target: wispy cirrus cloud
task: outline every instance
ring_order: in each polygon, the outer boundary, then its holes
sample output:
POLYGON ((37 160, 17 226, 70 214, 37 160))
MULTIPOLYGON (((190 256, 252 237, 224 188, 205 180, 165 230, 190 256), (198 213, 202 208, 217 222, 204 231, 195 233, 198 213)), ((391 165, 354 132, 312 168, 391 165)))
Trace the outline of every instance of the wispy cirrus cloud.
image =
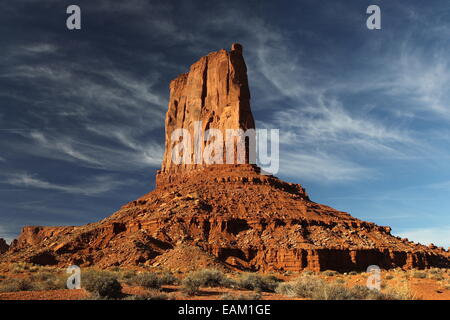
POLYGON ((280 128, 280 137, 282 145, 280 153, 282 174, 287 176, 295 173, 295 177, 321 183, 345 182, 377 177, 377 169, 369 167, 364 163, 357 159, 370 153, 385 157, 406 158, 421 148, 421 142, 406 128, 402 128, 398 123, 387 121, 372 112, 373 106, 358 102, 350 104, 342 96, 353 84, 352 78, 340 79, 337 87, 335 76, 328 74, 326 68, 322 71, 303 61, 304 55, 302 51, 291 47, 285 34, 274 29, 268 29, 263 25, 255 27, 259 23, 257 19, 249 26, 266 31, 259 33, 255 55, 256 61, 252 63, 255 72, 259 77, 255 85, 272 89, 266 91, 268 103, 266 108, 270 110, 270 120, 258 122, 267 128, 280 128), (288 164, 297 162, 295 158, 300 161, 299 167, 288 164))
POLYGON ((58 157, 59 155, 66 156, 76 162, 87 163, 96 166, 100 166, 101 162, 97 160, 97 159, 77 150, 75 144, 78 144, 71 139, 64 139, 59 138, 53 139, 46 137, 44 133, 37 131, 30 132, 30 137, 39 145, 38 149, 46 154, 46 150, 53 154, 53 157, 58 157))
POLYGON ((38 43, 27 45, 22 47, 19 53, 32 54, 54 53, 58 51, 58 46, 54 44, 50 43, 40 42, 36 42, 38 43))
POLYGON ((105 137, 113 142, 119 141, 120 145, 96 143, 81 140, 68 136, 60 136, 55 132, 51 134, 38 131, 33 131, 29 133, 29 137, 36 142, 27 152, 41 157, 71 162, 78 166, 85 167, 116 171, 131 171, 141 169, 145 167, 155 167, 160 165, 163 153, 163 146, 156 143, 150 142, 146 144, 142 144, 136 139, 124 130, 112 127, 108 128, 89 128, 87 129, 105 137))
POLYGON ((450 247, 450 226, 443 226, 439 227, 419 228, 408 229, 398 233, 399 237, 407 238, 410 240, 424 244, 428 244, 432 243, 438 246, 442 246, 446 248, 450 247))
POLYGON ((280 160, 280 172, 289 179, 296 179, 310 181, 321 181, 322 184, 340 184, 363 179, 370 179, 377 175, 372 170, 349 160, 344 160, 338 157, 322 152, 307 152, 296 150, 291 152, 285 152, 280 160))
POLYGON ((335 149, 337 145, 342 149, 350 149, 354 152, 374 152, 388 156, 398 157, 418 143, 414 138, 410 136, 407 130, 403 130, 392 125, 387 125, 364 114, 357 115, 349 113, 340 102, 334 99, 328 99, 318 95, 316 103, 299 108, 292 107, 284 110, 275 112, 272 124, 283 129, 283 135, 287 138, 281 141, 286 144, 295 144, 300 147, 305 145, 316 146, 330 150, 335 149))
POLYGON ((448 89, 450 85, 450 59, 448 55, 448 48, 435 50, 432 57, 429 56, 429 52, 424 52, 410 44, 405 44, 400 54, 401 59, 396 64, 395 83, 389 91, 391 95, 408 96, 413 103, 413 109, 419 113, 431 112, 436 114, 436 116, 443 116, 450 120, 450 94, 448 89))
MULTIPOLYGON (((152 130, 163 127, 167 96, 163 96, 159 89, 154 89, 158 78, 158 72, 147 75, 142 79, 137 79, 128 72, 114 68, 107 68, 106 64, 96 69, 85 69, 76 61, 69 67, 56 63, 51 64, 30 62, 6 67, 9 71, 3 73, 1 77, 8 78, 13 83, 31 82, 40 84, 39 97, 18 96, 8 92, 9 97, 25 105, 25 116, 15 124, 7 123, 11 128, 2 128, 4 133, 17 134, 17 136, 1 142, 4 149, 13 149, 19 152, 46 158, 67 161, 77 165, 117 171, 137 170, 145 166, 159 166, 162 156, 162 133, 158 135, 152 134, 152 130), (80 69, 84 73, 88 72, 88 76, 80 77, 80 69)), ((45 44, 29 50, 29 53, 37 55, 54 47, 45 44)))
POLYGON ((93 196, 111 191, 125 185, 133 183, 130 179, 124 180, 118 180, 117 177, 109 175, 99 175, 91 177, 89 180, 81 183, 67 184, 62 184, 54 183, 41 179, 35 175, 32 175, 28 173, 17 173, 13 174, 7 174, 6 179, 3 183, 18 187, 58 191, 66 193, 89 196, 93 196))

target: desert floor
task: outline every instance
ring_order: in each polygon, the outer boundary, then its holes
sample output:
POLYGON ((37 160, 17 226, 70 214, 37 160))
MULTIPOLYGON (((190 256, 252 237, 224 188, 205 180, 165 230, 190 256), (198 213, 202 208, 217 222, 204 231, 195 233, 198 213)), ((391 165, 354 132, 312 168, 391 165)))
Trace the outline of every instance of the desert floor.
MULTIPOLYGON (((171 273, 159 270, 125 269, 114 268, 107 271, 100 271, 90 268, 81 271, 82 287, 88 281, 96 281, 101 278, 107 273, 117 279, 121 286, 121 294, 120 299, 135 300, 155 300, 159 299, 192 300, 297 300, 310 299, 315 295, 288 292, 278 289, 275 284, 272 288, 261 289, 251 281, 265 281, 270 278, 256 278, 260 277, 270 277, 281 283, 295 283, 296 279, 303 277, 307 279, 321 279, 323 283, 338 286, 334 288, 353 288, 358 285, 365 286, 371 274, 364 272, 339 273, 334 271, 325 271, 318 273, 307 272, 299 273, 272 273, 264 275, 257 274, 251 278, 250 284, 242 285, 242 272, 224 272, 218 271, 214 279, 216 283, 210 281, 208 285, 201 285, 192 292, 187 292, 186 288, 187 284, 184 280, 190 273, 171 273), (158 274, 161 278, 170 275, 171 281, 164 280, 155 285, 154 281, 141 280, 151 273, 158 274), (216 277, 224 277, 233 281, 231 285, 222 285, 216 277)), ((0 300, 80 300, 103 299, 93 293, 93 289, 65 289, 67 277, 71 276, 62 269, 38 266, 22 263, 6 265, 0 265, 0 300)), ((423 270, 405 270, 397 269, 381 271, 381 293, 395 292, 395 299, 410 300, 450 300, 450 269, 435 269, 423 270)), ((331 295, 319 299, 358 299, 350 294, 344 295, 331 295)), ((196 275, 204 276, 201 272, 196 275)))

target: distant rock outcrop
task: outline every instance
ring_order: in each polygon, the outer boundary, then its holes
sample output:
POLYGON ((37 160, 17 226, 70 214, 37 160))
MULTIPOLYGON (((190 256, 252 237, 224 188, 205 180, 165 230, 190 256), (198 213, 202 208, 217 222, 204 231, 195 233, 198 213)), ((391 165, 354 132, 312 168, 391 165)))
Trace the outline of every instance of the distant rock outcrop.
POLYGON ((250 106, 250 97, 245 64, 240 45, 235 44, 230 52, 223 50, 212 53, 193 64, 189 72, 178 77, 170 83, 170 98, 166 121, 166 148, 161 170, 157 176, 157 189, 127 204, 111 216, 99 222, 77 227, 25 227, 20 236, 0 258, 0 262, 24 260, 40 264, 95 266, 132 265, 144 264, 183 270, 220 265, 225 268, 268 271, 300 271, 306 269, 317 271, 328 269, 343 271, 364 270, 370 265, 377 265, 383 268, 405 268, 450 267, 449 253, 441 248, 429 247, 393 236, 390 228, 359 220, 346 213, 311 201, 304 189, 299 185, 283 181, 273 176, 261 175, 258 166, 249 163, 237 164, 173 164, 171 135, 174 130, 182 128, 193 132, 194 121, 202 121, 202 128, 216 128, 220 130, 255 128, 250 106))
POLYGON ((3 238, 0 238, 0 254, 4 253, 5 252, 9 249, 9 246, 3 238))

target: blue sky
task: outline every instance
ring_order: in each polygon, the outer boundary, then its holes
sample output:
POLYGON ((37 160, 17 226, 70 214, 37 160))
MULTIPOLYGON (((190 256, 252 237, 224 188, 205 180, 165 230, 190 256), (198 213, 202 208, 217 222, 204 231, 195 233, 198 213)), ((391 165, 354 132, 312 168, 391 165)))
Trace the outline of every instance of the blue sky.
POLYGON ((450 42, 450 3, 446 1, 380 1, 376 0, 276 1, 107 1, 17 0, 1 3, 0 18, 0 237, 15 238, 23 225, 81 225, 107 217, 122 205, 153 189, 154 177, 162 158, 164 139, 163 123, 168 101, 168 83, 203 55, 229 46, 234 42, 242 42, 248 68, 254 117, 258 128, 279 128, 281 141, 279 178, 304 185, 313 200, 350 213, 358 218, 393 227, 393 233, 419 242, 450 246, 450 42), (82 30, 66 30, 66 6, 78 3, 82 12, 82 30), (379 4, 382 15, 382 30, 371 31, 366 28, 366 8, 371 4, 379 4))

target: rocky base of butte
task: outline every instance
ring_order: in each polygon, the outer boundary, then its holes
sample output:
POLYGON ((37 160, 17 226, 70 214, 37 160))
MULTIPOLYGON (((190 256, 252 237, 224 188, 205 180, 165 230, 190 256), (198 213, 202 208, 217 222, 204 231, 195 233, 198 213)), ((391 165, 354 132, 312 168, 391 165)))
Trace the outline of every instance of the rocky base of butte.
POLYGON ((189 73, 181 75, 170 84, 171 94, 166 120, 166 149, 162 169, 157 176, 157 186, 155 190, 127 204, 111 216, 99 222, 77 227, 24 227, 20 236, 8 247, 0 238, 0 262, 28 261, 37 264, 67 266, 71 265, 107 267, 111 266, 138 265, 159 266, 170 269, 191 269, 211 266, 252 271, 300 271, 306 269, 317 271, 329 269, 341 271, 364 270, 370 265, 377 265, 383 268, 409 268, 450 267, 450 253, 442 248, 421 245, 391 235, 390 228, 359 220, 346 213, 311 201, 301 185, 284 182, 273 176, 261 175, 257 166, 249 164, 175 166, 169 162, 171 146, 170 134, 176 127, 191 130, 194 121, 202 120, 207 128, 254 128, 254 123, 249 104, 250 97, 241 45, 234 44, 230 52, 223 50, 207 55, 191 66, 189 73))

